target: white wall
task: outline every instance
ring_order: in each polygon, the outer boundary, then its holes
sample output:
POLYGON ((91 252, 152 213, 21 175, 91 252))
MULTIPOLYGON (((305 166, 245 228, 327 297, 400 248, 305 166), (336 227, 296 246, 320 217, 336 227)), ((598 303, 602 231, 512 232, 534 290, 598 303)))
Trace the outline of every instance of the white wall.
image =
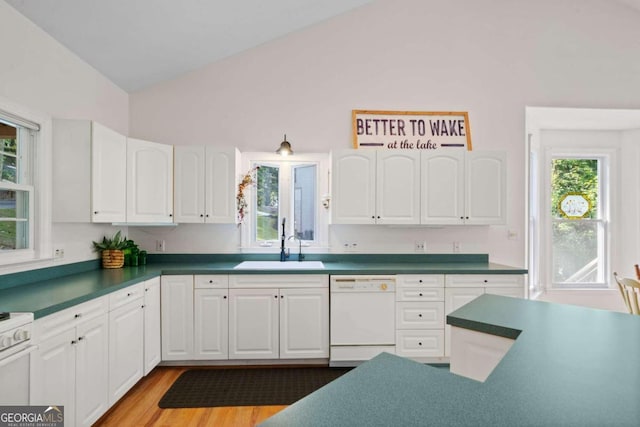
MULTIPOLYGON (((380 0, 346 14, 167 82, 131 95, 130 118, 132 136, 174 144, 204 144, 237 146, 243 151, 274 151, 285 132, 296 152, 312 152, 351 147, 351 109, 376 109, 429 111, 469 111, 474 150, 500 149, 508 152, 508 219, 507 226, 454 228, 331 227, 332 250, 340 250, 341 243, 358 239, 361 253, 386 248, 399 252, 412 252, 416 236, 427 241, 427 251, 448 251, 454 239, 461 241, 462 251, 489 252, 491 261, 520 266, 525 265, 524 232, 525 208, 525 105, 615 108, 640 108, 640 57, 638 12, 617 3, 604 0, 516 0, 380 0), (508 229, 518 233, 515 240, 507 239, 508 229)), ((191 252, 226 250, 229 245, 212 243, 209 232, 199 236, 188 231, 191 252)), ((167 243, 167 252, 173 252, 183 236, 180 225, 167 243)))
MULTIPOLYGON (((20 105, 22 111, 34 111, 51 117, 66 118, 93 119, 124 134, 128 134, 129 120, 129 95, 116 86, 17 12, 4 1, 0 1, 0 38, 3 42, 0 58, 0 98, 10 100, 12 104, 20 105)), ((52 247, 65 248, 65 258, 56 263, 66 263, 90 259, 97 257, 91 250, 91 241, 100 239, 104 234, 116 233, 111 225, 52 224, 52 247)), ((22 270, 49 265, 51 261, 37 264, 21 265, 0 269, 2 273, 22 270)))

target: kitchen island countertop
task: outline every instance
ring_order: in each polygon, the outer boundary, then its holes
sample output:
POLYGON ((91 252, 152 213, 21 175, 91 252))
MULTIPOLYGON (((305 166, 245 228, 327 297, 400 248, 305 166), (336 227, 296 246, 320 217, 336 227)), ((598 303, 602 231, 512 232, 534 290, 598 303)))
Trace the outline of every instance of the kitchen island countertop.
POLYGON ((365 363, 265 421, 261 426, 423 426, 638 426, 640 421, 640 338, 640 316, 587 308, 511 298, 486 294, 448 315, 448 323, 482 332, 511 330, 520 332, 513 346, 484 383, 455 375, 443 370, 384 353, 365 363))

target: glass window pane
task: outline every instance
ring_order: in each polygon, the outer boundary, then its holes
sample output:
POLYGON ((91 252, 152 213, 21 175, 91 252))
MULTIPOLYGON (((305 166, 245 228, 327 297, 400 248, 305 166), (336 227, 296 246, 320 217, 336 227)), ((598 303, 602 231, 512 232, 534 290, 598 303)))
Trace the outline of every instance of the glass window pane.
POLYGON ((598 243, 602 225, 599 221, 577 221, 567 220, 554 222, 552 228, 553 284, 596 284, 601 281, 602 273, 602 263, 599 257, 598 243))
POLYGON ((256 177, 256 241, 274 240, 278 239, 279 194, 279 168, 276 166, 260 165, 256 177))
POLYGON ((0 250, 4 250, 23 249, 28 248, 29 240, 28 214, 29 204, 29 193, 24 191, 0 190, 0 250))
POLYGON ((0 123, 0 180, 2 180, 17 183, 17 132, 16 128, 0 123))
POLYGON ((553 218, 564 218, 560 209, 560 202, 566 197, 572 194, 580 194, 586 196, 591 204, 591 208, 583 218, 599 218, 598 213, 598 192, 599 188, 598 171, 598 159, 556 159, 552 160, 552 198, 551 209, 553 218))
POLYGON ((315 239, 316 221, 316 205, 317 201, 316 192, 316 165, 294 166, 294 232, 297 237, 302 240, 309 240, 311 241, 315 239))

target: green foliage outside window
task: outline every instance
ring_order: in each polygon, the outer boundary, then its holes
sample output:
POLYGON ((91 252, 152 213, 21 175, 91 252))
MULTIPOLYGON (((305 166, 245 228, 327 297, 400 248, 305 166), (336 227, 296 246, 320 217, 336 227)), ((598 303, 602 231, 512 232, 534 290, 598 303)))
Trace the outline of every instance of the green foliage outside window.
POLYGON ((559 203, 563 196, 569 193, 581 193, 586 195, 590 201, 592 207, 590 213, 584 218, 597 218, 598 204, 598 161, 595 159, 554 159, 552 162, 552 202, 551 209, 553 218, 562 218, 559 208, 559 203))
POLYGON ((598 278, 598 271, 594 263, 598 256, 598 224, 580 219, 565 219, 560 211, 559 203, 564 196, 569 193, 579 193, 585 195, 591 202, 591 210, 585 215, 583 219, 598 219, 599 183, 597 159, 552 159, 551 196, 551 213, 554 220, 552 227, 553 255, 552 259, 553 267, 553 283, 580 283, 584 284, 593 283, 598 278))
POLYGON ((261 165, 257 171, 257 177, 256 192, 257 204, 256 209, 257 215, 256 240, 278 240, 279 188, 279 168, 276 166, 261 165))
POLYGON ((11 182, 16 182, 16 168, 17 142, 16 138, 0 138, 0 173, 1 171, 0 179, 11 182))

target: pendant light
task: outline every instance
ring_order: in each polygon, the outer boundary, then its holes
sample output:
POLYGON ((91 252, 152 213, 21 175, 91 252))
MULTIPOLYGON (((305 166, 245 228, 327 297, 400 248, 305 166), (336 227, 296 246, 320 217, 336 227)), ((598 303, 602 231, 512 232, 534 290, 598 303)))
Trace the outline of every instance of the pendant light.
POLYGON ((281 143, 280 146, 276 151, 276 153, 283 156, 292 155, 293 153, 290 143, 286 140, 286 134, 284 135, 284 139, 281 143))

